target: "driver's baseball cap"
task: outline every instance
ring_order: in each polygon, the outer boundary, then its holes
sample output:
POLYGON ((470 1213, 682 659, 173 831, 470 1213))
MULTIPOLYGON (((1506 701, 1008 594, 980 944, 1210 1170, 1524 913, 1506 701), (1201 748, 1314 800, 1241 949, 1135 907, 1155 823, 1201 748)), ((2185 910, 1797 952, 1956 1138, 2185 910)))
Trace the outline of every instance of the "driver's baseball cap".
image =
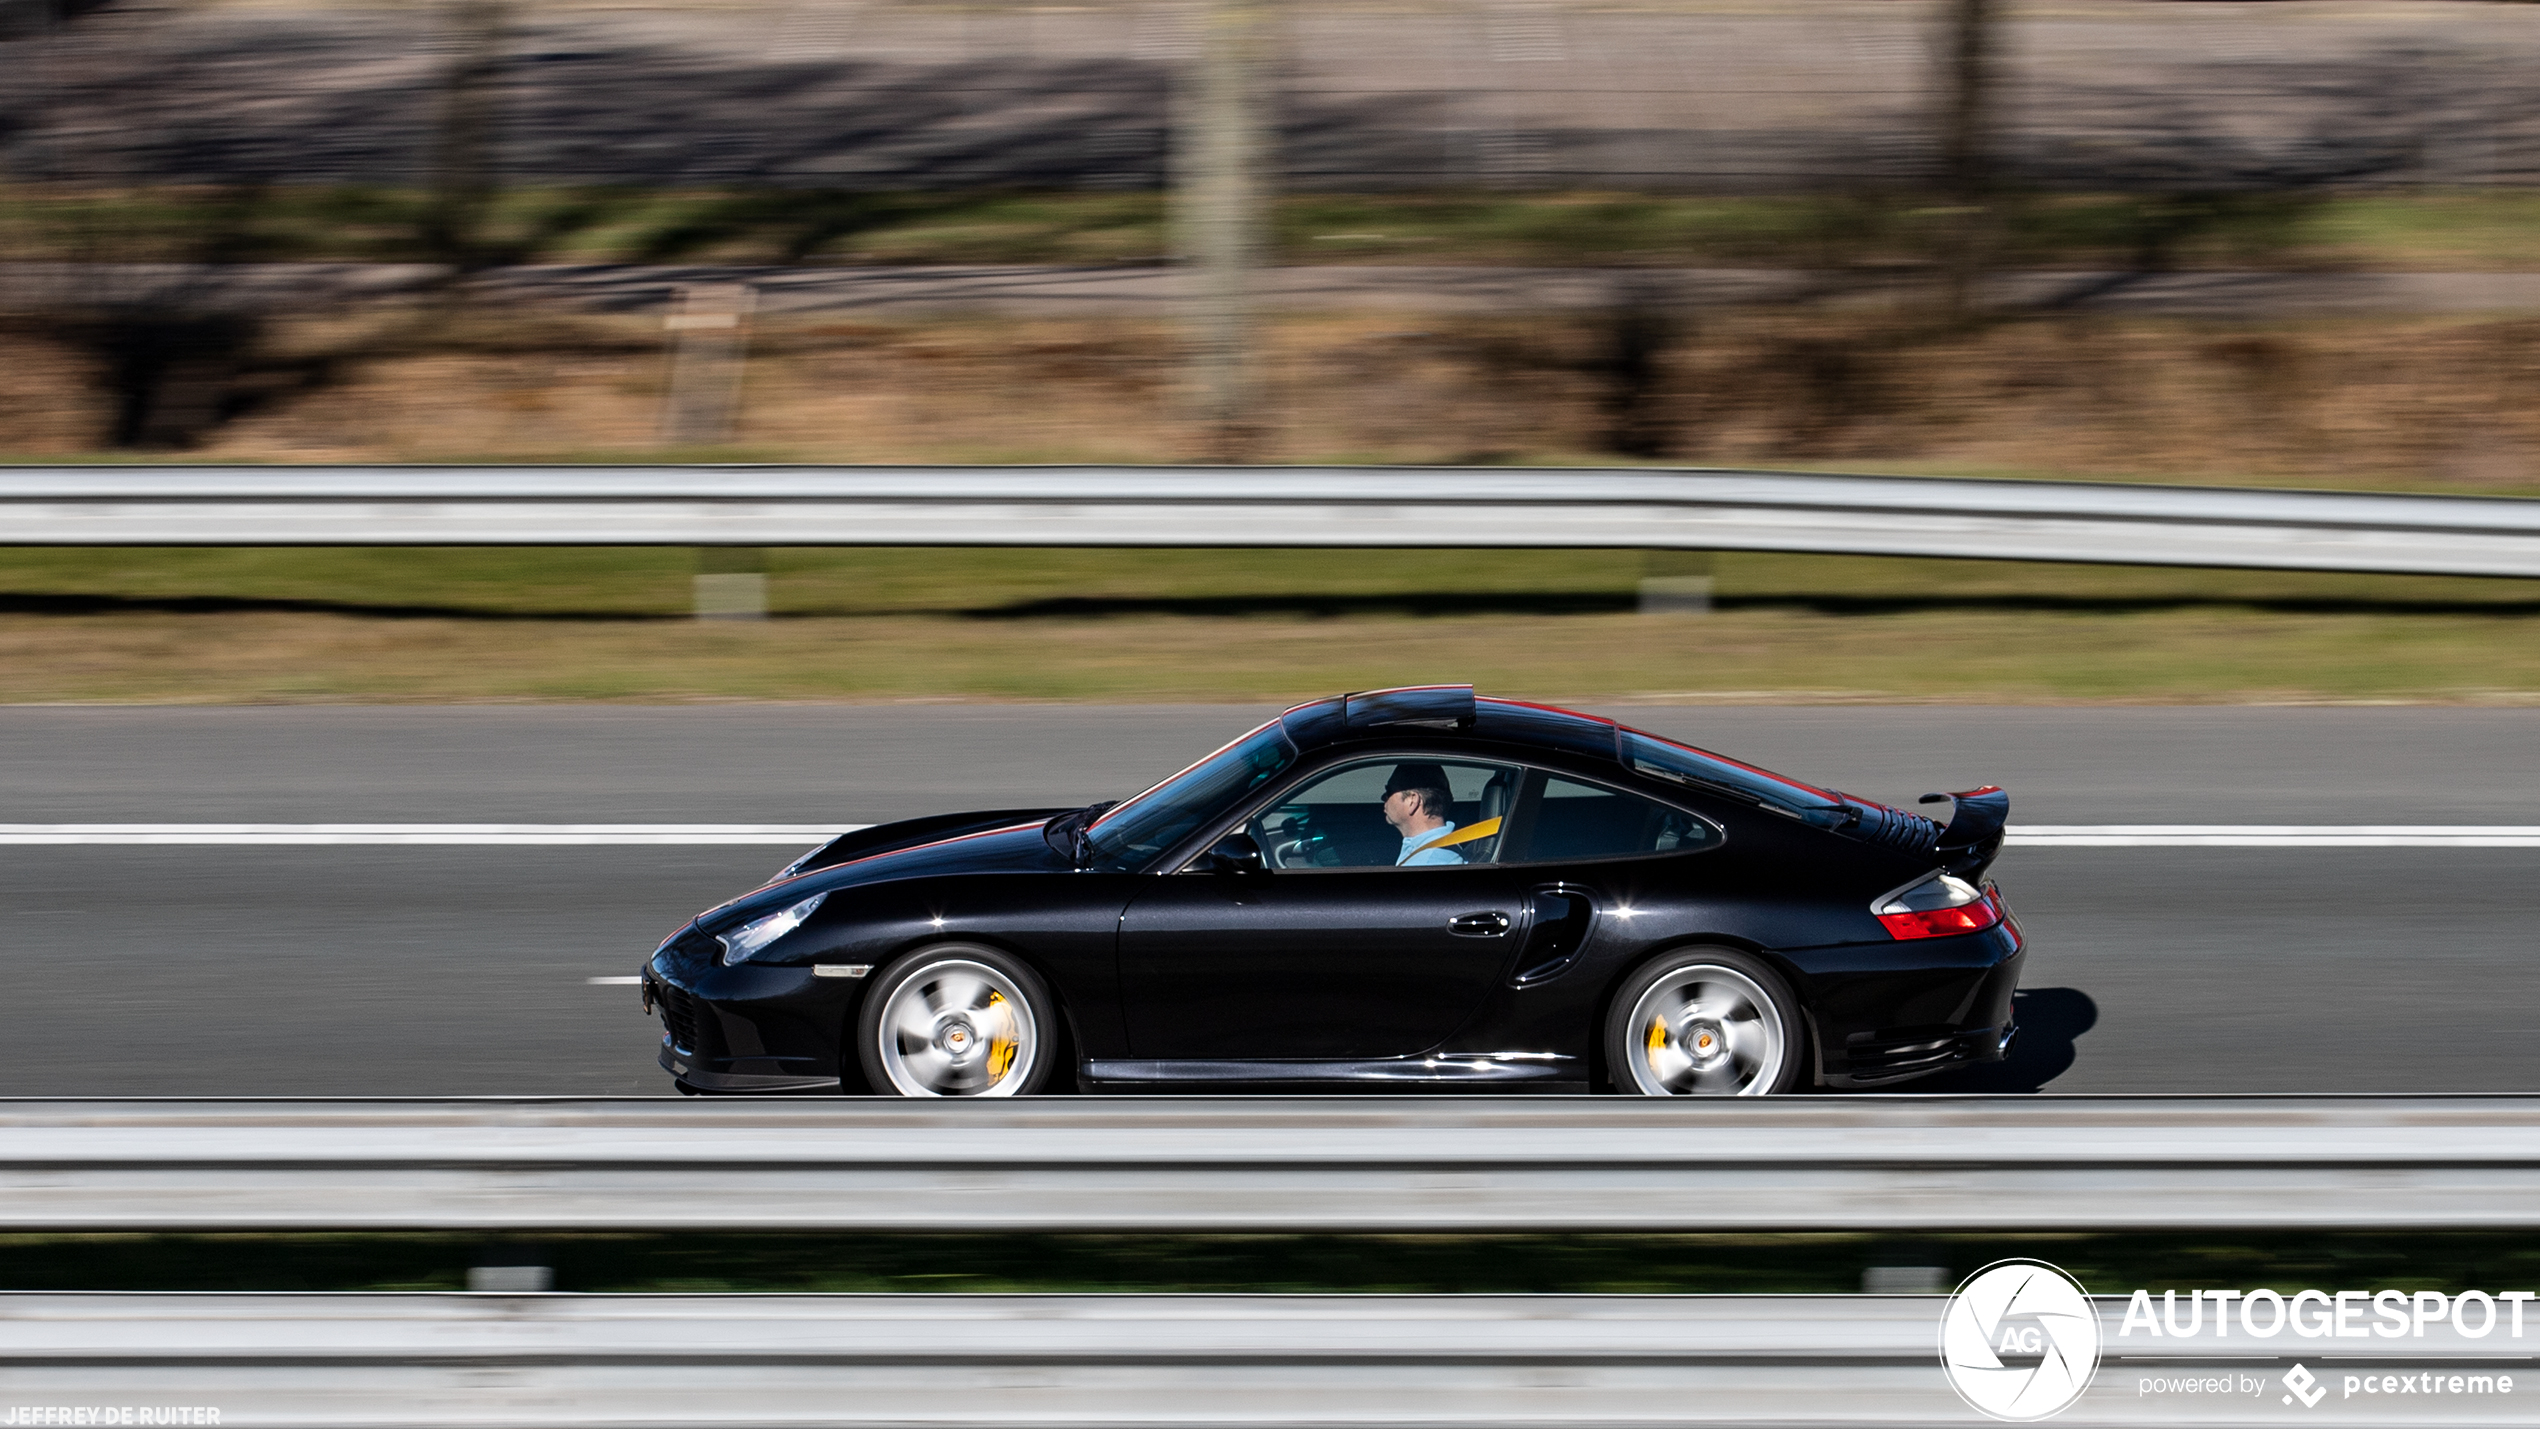
POLYGON ((1396 766, 1384 789, 1385 796, 1404 790, 1426 788, 1449 792, 1451 787, 1442 766, 1434 763, 1404 763, 1396 766))

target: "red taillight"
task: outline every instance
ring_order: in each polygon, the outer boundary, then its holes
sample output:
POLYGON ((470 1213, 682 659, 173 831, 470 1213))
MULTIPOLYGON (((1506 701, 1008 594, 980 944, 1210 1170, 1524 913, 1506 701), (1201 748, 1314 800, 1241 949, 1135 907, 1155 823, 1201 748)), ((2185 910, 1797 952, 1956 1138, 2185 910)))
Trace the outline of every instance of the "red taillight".
POLYGON ((1884 901, 1871 911, 1893 938, 1901 940, 1953 936, 1983 931, 2002 923, 2004 915, 1997 890, 1988 887, 1979 893, 1955 879, 1946 878, 1923 882, 1884 901), (1966 901, 1951 901, 1939 906, 1910 907, 1916 903, 1930 904, 1959 890, 1977 895, 1966 901))

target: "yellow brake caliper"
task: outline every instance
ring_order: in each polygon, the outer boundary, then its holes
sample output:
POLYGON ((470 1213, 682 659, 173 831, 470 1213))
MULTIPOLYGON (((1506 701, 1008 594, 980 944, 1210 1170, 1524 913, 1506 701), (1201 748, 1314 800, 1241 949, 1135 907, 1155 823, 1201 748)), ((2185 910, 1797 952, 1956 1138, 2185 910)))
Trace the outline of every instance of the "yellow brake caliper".
POLYGON ((1665 1018, 1661 1016, 1653 1019, 1648 1027, 1646 1037, 1646 1050, 1654 1067, 1656 1056, 1664 1050, 1667 1042, 1667 1027, 1665 1018))
MULTIPOLYGON (((991 1035, 988 1071, 992 1082, 1002 1080, 1013 1064, 1020 1043, 1012 1037, 991 1035)), ((998 1012, 997 1025, 1000 1031, 1010 1032, 1013 1024, 1010 1014, 1002 1012, 1005 1001, 1000 993, 992 992, 987 1007, 998 1012)))

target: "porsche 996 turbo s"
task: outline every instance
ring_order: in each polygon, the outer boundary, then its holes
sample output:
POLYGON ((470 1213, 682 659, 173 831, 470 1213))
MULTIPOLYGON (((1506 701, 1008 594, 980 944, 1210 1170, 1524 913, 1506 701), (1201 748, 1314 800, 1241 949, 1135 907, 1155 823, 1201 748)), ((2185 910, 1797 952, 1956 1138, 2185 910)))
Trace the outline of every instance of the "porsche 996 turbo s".
POLYGON ((660 1063, 686 1092, 848 1091, 905 1096, 1014 1096, 1046 1090, 1422 1088, 1718 1096, 1876 1086, 2008 1054, 2024 941, 1999 889, 1985 878, 2002 842, 2009 797, 1990 785, 1953 794, 1946 824, 1580 713, 1435 686, 1358 693, 1298 705, 1132 798, 1078 808, 1016 808, 918 818, 854 831, 808 852, 763 886, 695 917, 643 965, 644 1002, 663 1022, 660 1063))

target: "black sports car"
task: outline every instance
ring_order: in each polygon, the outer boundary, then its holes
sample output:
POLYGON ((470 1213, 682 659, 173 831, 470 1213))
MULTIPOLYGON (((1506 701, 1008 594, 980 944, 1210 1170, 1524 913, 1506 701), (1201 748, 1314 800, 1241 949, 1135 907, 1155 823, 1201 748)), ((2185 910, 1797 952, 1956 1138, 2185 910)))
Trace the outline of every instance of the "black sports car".
POLYGON ((644 1002, 663 1016, 662 1064, 686 1091, 862 1090, 912 1096, 1019 1096, 1057 1084, 1092 1089, 1336 1086, 1745 1095, 1876 1084, 2006 1055, 2024 940, 1985 872, 2000 847, 2009 799, 1991 786, 1955 794, 1949 824, 1802 783, 1599 718, 1438 685, 1362 693, 1297 706, 1126 802, 929 817, 858 830, 811 851, 759 889, 702 914, 659 947, 644 969, 644 1002))

